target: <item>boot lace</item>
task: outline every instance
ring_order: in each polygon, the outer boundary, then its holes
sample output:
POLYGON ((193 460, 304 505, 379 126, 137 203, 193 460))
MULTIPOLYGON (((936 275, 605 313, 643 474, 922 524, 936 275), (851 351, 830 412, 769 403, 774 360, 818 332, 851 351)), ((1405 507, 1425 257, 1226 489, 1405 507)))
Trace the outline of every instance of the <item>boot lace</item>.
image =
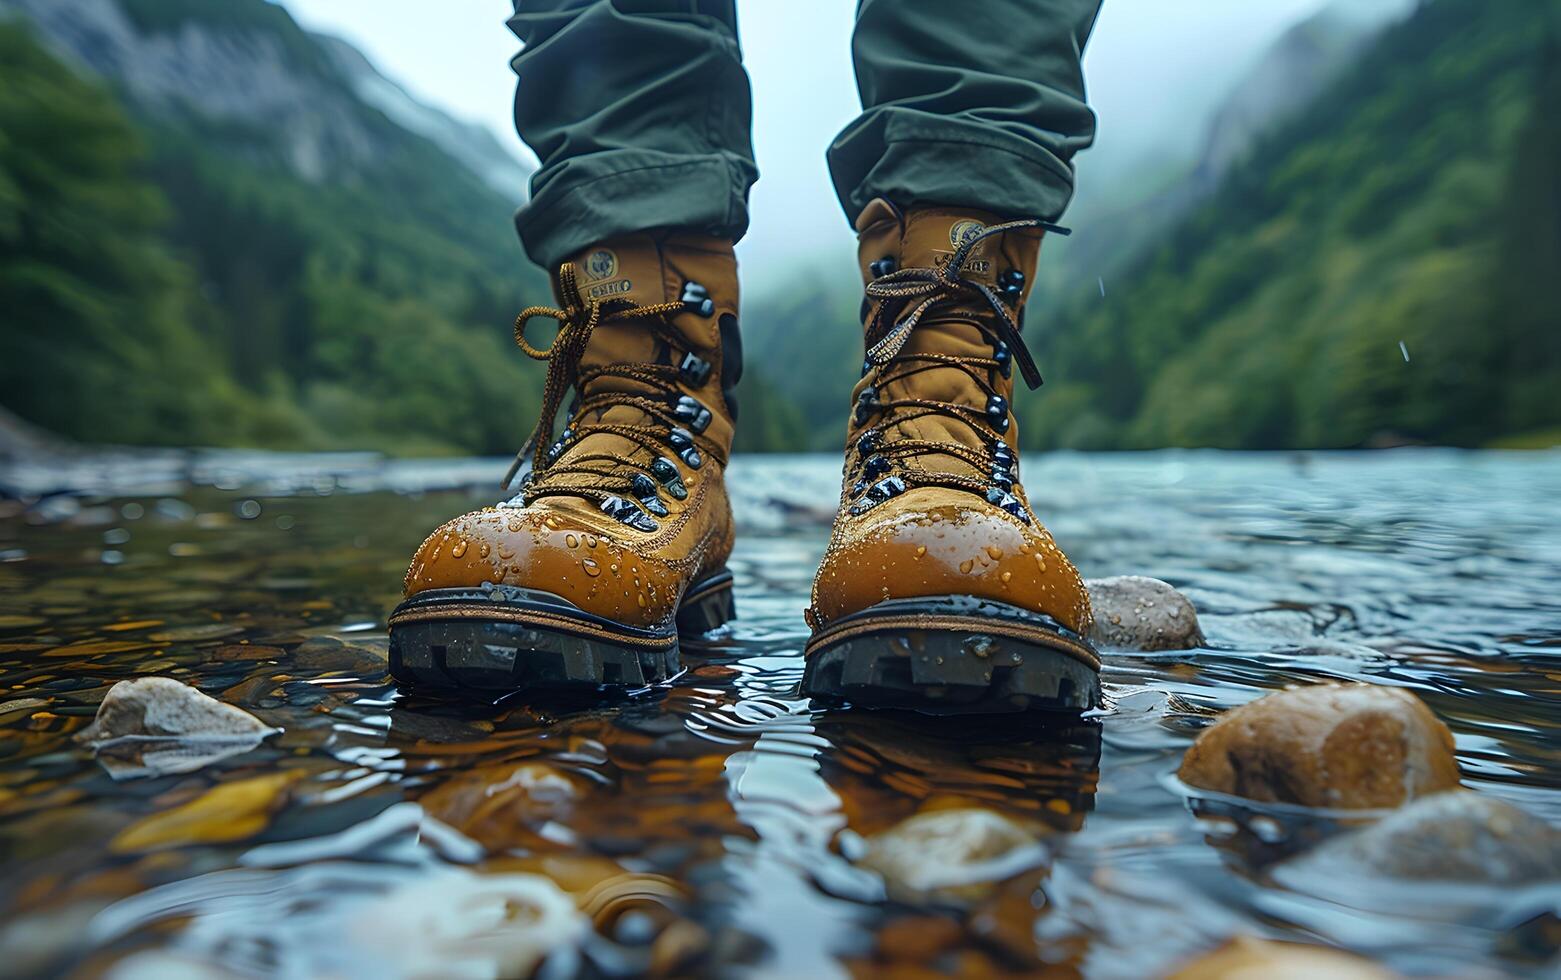
POLYGON ((966 261, 980 240, 1015 229, 1036 228, 1067 236, 1070 230, 1038 219, 1022 219, 989 226, 962 241, 947 263, 937 268, 913 267, 886 272, 866 284, 865 295, 878 303, 866 326, 867 349, 863 372, 877 372, 873 385, 861 392, 848 435, 855 440, 859 475, 851 490, 851 512, 858 514, 915 486, 939 486, 973 492, 1028 523, 1030 515, 1013 493, 1016 457, 1001 437, 1009 429, 1008 402, 991 378, 994 371, 1009 378, 1015 361, 1030 390, 1044 383, 1012 310, 1022 293, 1022 275, 1012 270, 997 289, 961 275, 966 261), (940 306, 971 299, 991 310, 992 316, 959 319, 973 324, 993 341, 993 355, 986 357, 903 350, 913 331, 940 306), (916 397, 879 399, 879 391, 891 384, 940 367, 962 370, 987 397, 983 407, 916 397), (931 416, 959 418, 977 432, 988 430, 993 434, 980 449, 954 441, 901 438, 885 441, 883 433, 889 426, 931 416), (938 453, 959 459, 978 471, 989 471, 989 481, 959 473, 931 471, 908 465, 914 457, 938 453), (882 424, 871 424, 881 412, 882 424))
POLYGON ((507 490, 515 482, 522 492, 510 505, 524 505, 547 496, 580 497, 596 501, 604 512, 639 530, 655 531, 656 523, 645 511, 664 517, 668 513, 657 492, 664 487, 678 500, 687 495, 675 465, 664 454, 669 449, 694 470, 703 464, 700 448, 723 465, 725 461, 719 446, 696 435, 709 423, 709 412, 677 388, 692 361, 709 368, 690 352, 682 367, 669 363, 618 363, 583 368, 580 362, 597 327, 610 320, 636 320, 674 351, 688 345, 667 317, 688 309, 685 301, 637 306, 626 300, 588 301, 582 295, 574 265, 565 262, 555 276, 562 307, 531 306, 517 314, 513 337, 527 357, 548 363, 538 421, 500 485, 507 490), (642 464, 619 453, 604 451, 565 451, 595 434, 613 434, 638 445, 650 454, 652 462, 642 464), (525 338, 526 327, 535 317, 556 320, 559 328, 550 347, 536 348, 525 338), (635 424, 603 421, 596 414, 615 406, 634 406, 649 418, 635 424), (594 381, 610 377, 632 380, 663 396, 614 390, 592 390, 594 381), (556 416, 571 388, 578 393, 567 424, 555 441, 553 433, 556 416), (638 506, 624 498, 636 497, 638 506))

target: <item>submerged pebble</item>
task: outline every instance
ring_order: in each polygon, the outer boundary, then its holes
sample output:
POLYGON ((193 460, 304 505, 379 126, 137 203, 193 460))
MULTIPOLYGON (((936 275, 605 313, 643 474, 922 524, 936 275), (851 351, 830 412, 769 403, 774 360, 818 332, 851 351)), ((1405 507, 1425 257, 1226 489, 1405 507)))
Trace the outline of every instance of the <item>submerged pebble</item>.
POLYGON ((943 901, 974 901, 986 895, 995 884, 1045 859, 1046 851, 1034 830, 1004 815, 986 809, 964 808, 918 813, 869 838, 859 865, 882 875, 888 895, 904 902, 930 898, 943 901))
POLYGON ((1364 874, 1414 880, 1432 880, 1514 885, 1561 879, 1561 834, 1548 823, 1500 799, 1461 790, 1431 795, 1410 804, 1370 826, 1332 838, 1306 854, 1291 860, 1280 873, 1282 878, 1300 875, 1346 880, 1364 874))
POLYGON ((362 907, 345 928, 350 943, 373 949, 402 975, 422 977, 488 977, 529 976, 549 954, 578 945, 589 931, 588 921, 569 894, 546 876, 523 873, 474 874, 463 869, 443 869, 397 887, 362 907))
POLYGON ((1166 582, 1143 576, 1116 576, 1089 580, 1084 583, 1093 609, 1094 625, 1089 638, 1098 645, 1119 650, 1151 651, 1189 649, 1201 646, 1205 643, 1194 606, 1182 593, 1166 582))
POLYGON ((1391 980, 1397 975, 1357 956, 1325 947, 1265 940, 1241 935, 1168 975, 1167 980, 1309 980, 1325 977, 1334 980, 1391 980))
POLYGON ((1341 808, 1395 807, 1409 800, 1460 785, 1450 730, 1414 695, 1402 689, 1360 684, 1325 684, 1277 692, 1230 710, 1202 732, 1183 759, 1178 776, 1191 786, 1261 801, 1341 808))

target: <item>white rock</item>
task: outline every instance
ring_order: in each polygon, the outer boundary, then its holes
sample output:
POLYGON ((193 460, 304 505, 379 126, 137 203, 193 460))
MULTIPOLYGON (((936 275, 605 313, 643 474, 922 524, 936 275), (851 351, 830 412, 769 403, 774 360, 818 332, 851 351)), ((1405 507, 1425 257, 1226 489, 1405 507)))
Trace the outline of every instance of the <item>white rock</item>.
POLYGON ((1044 861, 1048 854, 1035 831, 1001 814, 979 808, 941 810, 917 814, 867 840, 867 849, 857 864, 882 875, 888 894, 907 901, 930 896, 946 900, 977 899, 995 884, 1044 861))
POLYGON ((454 868, 399 886, 359 909, 347 926, 347 942, 372 951, 403 977, 474 978, 530 976, 544 957, 577 946, 588 932, 588 923, 572 897, 546 876, 524 873, 480 875, 454 868))
POLYGON ((116 683, 102 700, 93 723, 74 736, 77 741, 92 747, 99 760, 115 779, 190 772, 229 756, 251 750, 280 729, 270 727, 242 709, 220 702, 186 684, 169 678, 151 677, 116 683))
POLYGON ((1205 643, 1194 606, 1188 598, 1166 582, 1143 576, 1118 576, 1087 580, 1084 584, 1089 594, 1094 618, 1090 639, 1098 645, 1119 650, 1154 651, 1197 648, 1205 643))

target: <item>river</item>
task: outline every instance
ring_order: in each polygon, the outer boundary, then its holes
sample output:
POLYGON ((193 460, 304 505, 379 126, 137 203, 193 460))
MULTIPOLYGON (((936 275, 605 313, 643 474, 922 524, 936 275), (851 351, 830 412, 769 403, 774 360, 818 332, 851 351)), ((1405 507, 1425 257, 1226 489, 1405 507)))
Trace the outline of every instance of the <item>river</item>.
POLYGON ((1396 450, 1376 453, 1050 455, 1026 459, 1025 482, 1037 510, 1088 577, 1144 573, 1174 582, 1197 604, 1209 646, 1190 652, 1106 655, 1106 709, 1066 725, 1027 717, 955 720, 813 708, 799 693, 804 606, 838 488, 838 458, 740 457, 729 476, 742 535, 734 558, 739 618, 722 644, 691 656, 674 682, 604 705, 520 697, 495 705, 442 704, 399 694, 384 673, 385 623, 412 549, 441 519, 494 500, 502 463, 226 453, 83 456, 11 468, 0 514, 0 932, 8 973, 164 975, 175 965, 199 975, 483 975, 492 963, 527 963, 501 937, 468 935, 542 875, 572 895, 592 925, 561 944, 545 974, 724 973, 817 976, 924 965, 966 972, 1055 970, 1059 976, 1153 976, 1237 933, 1333 943, 1415 974, 1551 974, 1560 928, 1554 894, 1410 893, 1366 879, 1325 896, 1282 887, 1268 871, 1295 829, 1282 814, 1239 832, 1194 812, 1171 775, 1197 731, 1222 710, 1284 686, 1340 678, 1410 688, 1453 728, 1466 784, 1561 824, 1561 454, 1396 450), (122 779, 72 740, 114 682, 150 675, 178 678, 283 730, 258 747, 191 773, 122 779), (879 878, 852 861, 867 840, 921 809, 979 806, 1049 827, 1040 849, 944 905, 886 898, 879 878), (200 806, 226 785, 225 807, 200 806))

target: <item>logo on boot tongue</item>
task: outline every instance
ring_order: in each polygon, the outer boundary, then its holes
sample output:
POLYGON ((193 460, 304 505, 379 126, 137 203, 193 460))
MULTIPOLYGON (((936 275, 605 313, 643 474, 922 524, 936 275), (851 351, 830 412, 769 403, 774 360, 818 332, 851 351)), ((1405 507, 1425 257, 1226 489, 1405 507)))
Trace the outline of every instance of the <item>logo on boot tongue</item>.
POLYGON ((605 249, 600 249, 591 253, 586 259, 584 264, 586 273, 589 280, 594 282, 611 278, 618 270, 618 261, 616 255, 612 251, 605 249))
POLYGON ((599 249, 590 253, 583 262, 584 271, 588 283, 594 283, 586 288, 585 293, 586 299, 599 299, 610 296, 628 293, 632 290, 631 280, 623 279, 608 282, 619 272, 619 260, 613 251, 606 249, 599 249))
POLYGON ((986 228, 983 224, 974 220, 966 219, 955 222, 951 227, 949 235, 951 243, 956 249, 978 236, 986 228))
MULTIPOLYGON (((987 227, 980 222, 972 219, 963 219, 955 222, 950 226, 949 235, 950 242, 956 250, 976 239, 987 227)), ((986 242, 982 241, 972 246, 966 258, 961 271, 966 274, 984 276, 991 272, 991 262, 981 257, 985 250, 986 242)), ((953 255, 940 253, 935 260, 940 267, 952 259, 953 255)))

